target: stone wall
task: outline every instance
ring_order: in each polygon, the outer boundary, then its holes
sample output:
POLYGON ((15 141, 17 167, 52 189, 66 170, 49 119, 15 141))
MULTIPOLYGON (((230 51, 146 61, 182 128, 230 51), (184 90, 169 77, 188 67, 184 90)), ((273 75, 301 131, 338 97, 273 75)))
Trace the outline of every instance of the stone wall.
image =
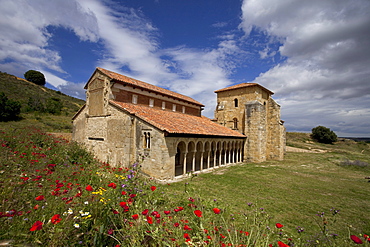
POLYGON ((253 101, 245 103, 245 134, 247 137, 247 142, 246 149, 244 157, 245 161, 254 162, 261 162, 266 160, 266 145, 268 140, 267 125, 267 121, 266 106, 258 101, 253 101))
POLYGON ((215 118, 218 123, 246 135, 247 139, 245 144, 244 157, 245 161, 256 162, 261 162, 267 159, 283 159, 285 147, 285 129, 280 119, 280 107, 271 97, 271 92, 257 85, 217 92, 217 106, 215 112, 215 118), (235 127, 235 120, 237 120, 237 130, 235 127))
POLYGON ((174 111, 191 115, 197 116, 201 116, 201 110, 200 106, 183 101, 178 100, 173 98, 155 93, 150 92, 129 86, 124 86, 117 83, 113 85, 112 92, 112 99, 118 101, 127 103, 131 103, 154 107, 165 110, 174 111), (133 102, 134 95, 136 98, 136 102, 133 102), (174 104, 177 107, 173 108, 174 104))

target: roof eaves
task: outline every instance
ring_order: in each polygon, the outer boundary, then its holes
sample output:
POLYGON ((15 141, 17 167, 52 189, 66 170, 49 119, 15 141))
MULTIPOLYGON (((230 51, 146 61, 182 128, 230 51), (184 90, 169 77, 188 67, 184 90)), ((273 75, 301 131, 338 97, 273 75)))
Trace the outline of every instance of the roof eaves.
POLYGON ((264 87, 257 83, 242 83, 240 84, 239 84, 228 87, 214 91, 216 93, 227 91, 238 89, 246 87, 250 87, 255 86, 259 87, 266 91, 267 91, 272 95, 275 93, 270 90, 264 87))
POLYGON ((72 118, 72 121, 81 113, 86 106, 86 104, 84 104, 74 115, 72 118))
POLYGON ((156 128, 164 132, 170 133, 167 130, 155 122, 148 119, 147 118, 135 113, 136 112, 131 111, 128 109, 118 104, 117 104, 113 101, 109 101, 110 104, 117 108, 121 110, 123 110, 129 114, 146 122, 156 128))
POLYGON ((117 82, 123 83, 143 89, 156 93, 164 95, 193 104, 203 107, 204 107, 204 105, 188 96, 183 95, 179 93, 171 91, 167 89, 156 86, 142 81, 131 78, 127 76, 126 76, 101 68, 98 67, 97 70, 98 70, 105 75, 111 79, 117 82), (147 87, 139 85, 138 86, 137 82, 150 86, 151 87, 147 87), (124 80, 118 76, 116 77, 114 75, 117 75, 122 76, 127 80, 124 80), (110 75, 105 72, 109 72, 113 74, 114 76, 110 75))

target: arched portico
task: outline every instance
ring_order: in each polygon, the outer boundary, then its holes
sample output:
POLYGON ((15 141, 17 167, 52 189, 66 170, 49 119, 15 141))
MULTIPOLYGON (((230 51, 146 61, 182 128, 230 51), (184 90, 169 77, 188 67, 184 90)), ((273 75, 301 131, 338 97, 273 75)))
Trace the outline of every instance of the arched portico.
POLYGON ((243 146, 244 139, 237 139, 227 140, 220 138, 201 138, 181 138, 177 143, 176 147, 175 166, 175 177, 184 175, 190 172, 197 172, 219 167, 218 166, 238 163, 242 161, 241 147, 243 146))

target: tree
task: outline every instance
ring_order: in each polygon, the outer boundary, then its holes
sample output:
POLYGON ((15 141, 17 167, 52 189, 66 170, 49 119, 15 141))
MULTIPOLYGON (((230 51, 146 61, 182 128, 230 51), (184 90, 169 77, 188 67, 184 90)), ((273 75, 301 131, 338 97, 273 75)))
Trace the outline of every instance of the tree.
POLYGON ((323 126, 318 126, 312 129, 312 138, 313 138, 319 142, 321 143, 332 144, 332 143, 337 141, 337 135, 332 131, 330 129, 323 126))
POLYGON ((46 82, 45 79, 44 74, 38 71, 32 70, 28 70, 24 75, 25 79, 38 85, 44 86, 46 82))
POLYGON ((19 117, 21 106, 20 102, 9 99, 8 98, 3 92, 0 92, 0 120, 1 122, 6 121, 17 120, 19 117))

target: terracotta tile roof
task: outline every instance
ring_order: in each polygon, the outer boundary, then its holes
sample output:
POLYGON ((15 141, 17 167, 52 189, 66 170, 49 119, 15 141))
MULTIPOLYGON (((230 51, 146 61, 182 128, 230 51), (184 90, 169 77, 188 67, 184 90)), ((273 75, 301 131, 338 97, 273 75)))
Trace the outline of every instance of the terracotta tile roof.
POLYGON ((119 82, 128 84, 137 87, 141 88, 164 95, 179 99, 199 106, 204 107, 204 105, 190 97, 171 91, 151 84, 122 75, 102 68, 99 68, 98 66, 97 70, 109 77, 111 79, 115 80, 119 82))
POLYGON ((215 93, 231 90, 247 87, 257 86, 260 87, 265 90, 269 92, 271 95, 274 94, 273 92, 262 86, 256 83, 243 83, 239 84, 228 87, 214 91, 215 93))
POLYGON ((128 112, 147 122, 157 128, 165 132, 172 134, 183 134, 204 135, 230 137, 245 137, 244 135, 238 132, 225 127, 213 122, 209 118, 203 117, 199 117, 171 111, 139 105, 114 101, 110 101, 111 104, 128 112))

